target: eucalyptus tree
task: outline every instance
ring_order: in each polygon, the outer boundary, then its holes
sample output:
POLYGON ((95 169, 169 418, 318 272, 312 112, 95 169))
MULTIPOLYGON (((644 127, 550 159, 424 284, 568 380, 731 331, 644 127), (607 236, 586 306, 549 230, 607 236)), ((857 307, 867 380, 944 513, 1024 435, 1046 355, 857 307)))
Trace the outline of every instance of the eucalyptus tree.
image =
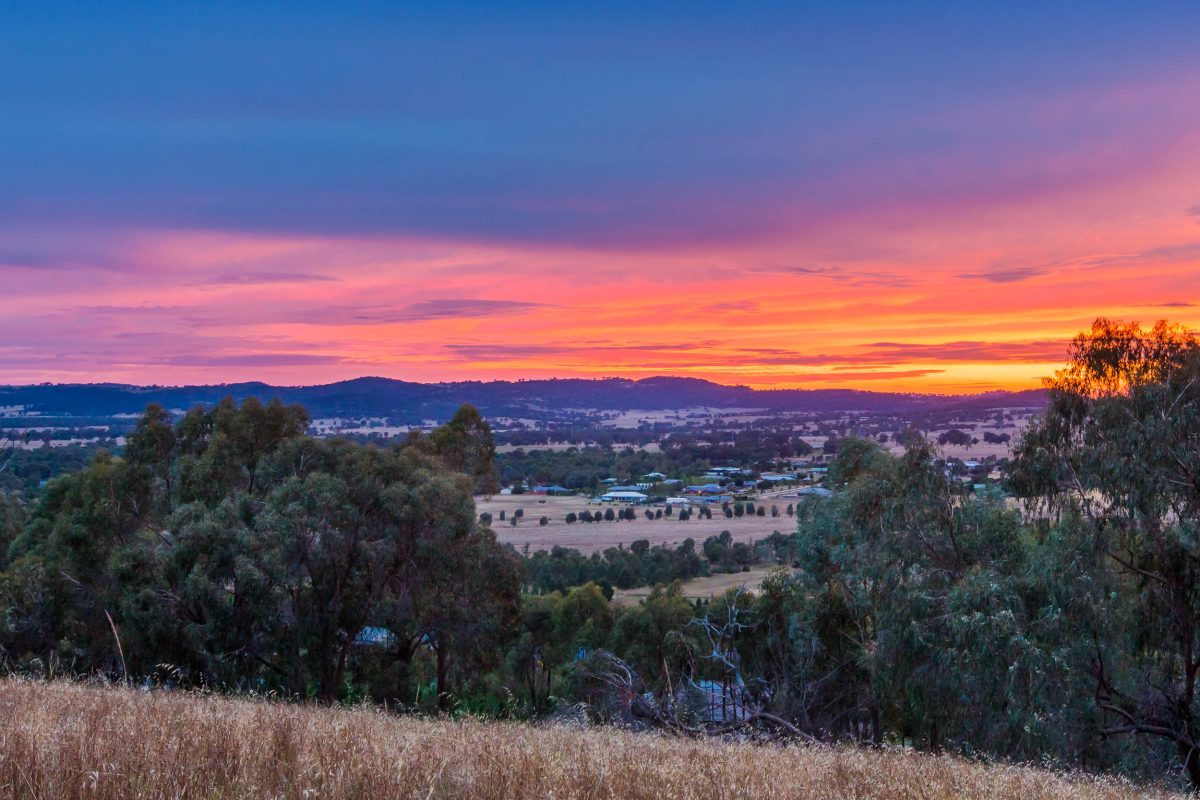
POLYGON ((386 693, 402 697, 407 665, 423 647, 435 652, 441 692, 457 664, 465 671, 487 666, 515 621, 520 580, 517 557, 499 546, 490 531, 476 523, 472 492, 487 464, 461 458, 461 453, 488 454, 486 433, 472 424, 388 449, 306 437, 307 415, 302 408, 247 400, 239 407, 231 401, 189 411, 175 425, 163 409, 150 406, 132 434, 122 458, 102 453, 86 469, 52 480, 10 549, 13 558, 0 578, 8 625, 0 635, 7 656, 16 661, 38 659, 139 677, 168 664, 175 680, 282 690, 334 701, 357 676, 359 633, 367 627, 386 628, 396 675, 386 693))
POLYGON ((1095 552, 1096 560, 1062 579, 1108 583, 1099 612, 1104 618, 1092 633, 1090 668, 1098 732, 1102 737, 1143 736, 1169 745, 1194 788, 1200 789, 1200 535, 1200 347, 1193 332, 1161 321, 1150 330, 1103 318, 1073 341, 1067 366, 1048 382, 1051 400, 1047 412, 1031 425, 1016 449, 1012 483, 1042 520, 1056 520, 1095 552))

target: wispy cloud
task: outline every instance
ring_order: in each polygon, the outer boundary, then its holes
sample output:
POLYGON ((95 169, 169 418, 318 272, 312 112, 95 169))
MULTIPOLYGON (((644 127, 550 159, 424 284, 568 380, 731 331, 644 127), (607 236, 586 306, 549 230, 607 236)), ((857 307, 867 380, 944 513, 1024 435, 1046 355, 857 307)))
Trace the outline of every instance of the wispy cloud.
POLYGON ((913 286, 915 282, 914 277, 898 270, 867 270, 856 268, 845 268, 838 266, 767 264, 751 268, 750 271, 755 272, 790 275, 801 277, 823 278, 834 282, 856 287, 878 286, 888 288, 907 288, 913 286))
POLYGON ((323 274, 298 272, 227 272, 206 278, 198 283, 205 285, 257 285, 283 283, 299 283, 330 282, 339 281, 337 277, 323 274))
POLYGON ((738 312, 751 312, 759 309, 759 303, 752 301, 732 301, 712 304, 702 307, 702 311, 713 313, 738 312))
POLYGON ((1025 281, 1045 275, 1051 270, 1047 268, 1039 267, 1011 267, 1007 268, 996 268, 974 273, 968 273, 963 277, 1003 284, 1025 281))
POLYGON ((1046 362, 1062 360, 1067 352, 1068 345, 1067 341, 1041 340, 1039 341, 1017 342, 956 341, 941 343, 913 343, 879 342, 866 346, 870 351, 864 354, 864 358, 880 358, 895 361, 928 360, 979 363, 1015 361, 1020 362, 1046 362))
POLYGON ((160 364, 172 366, 197 367, 228 367, 232 368, 253 367, 269 368, 273 367, 328 366, 346 363, 346 359, 332 355, 289 353, 216 354, 191 353, 187 354, 167 356, 157 360, 160 364))
POLYGON ((417 322, 452 319, 468 319, 524 313, 533 309, 544 307, 547 304, 510 300, 474 299, 433 299, 409 304, 393 311, 381 311, 363 314, 355 314, 352 319, 373 322, 417 322))

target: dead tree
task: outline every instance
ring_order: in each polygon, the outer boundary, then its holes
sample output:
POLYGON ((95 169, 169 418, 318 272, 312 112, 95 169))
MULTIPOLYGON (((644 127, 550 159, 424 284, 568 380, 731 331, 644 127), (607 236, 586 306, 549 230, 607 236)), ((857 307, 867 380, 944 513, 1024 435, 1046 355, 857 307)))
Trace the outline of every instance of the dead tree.
POLYGON ((620 706, 623 714, 629 721, 639 721, 678 736, 697 737, 726 735, 749 728, 758 728, 759 738, 780 739, 794 738, 814 742, 814 737, 802 731, 790 722, 755 706, 747 705, 743 714, 732 723, 721 725, 707 725, 689 720, 681 710, 673 694, 669 691, 660 697, 649 691, 643 679, 623 660, 608 651, 597 651, 583 669, 584 676, 609 692, 620 706))

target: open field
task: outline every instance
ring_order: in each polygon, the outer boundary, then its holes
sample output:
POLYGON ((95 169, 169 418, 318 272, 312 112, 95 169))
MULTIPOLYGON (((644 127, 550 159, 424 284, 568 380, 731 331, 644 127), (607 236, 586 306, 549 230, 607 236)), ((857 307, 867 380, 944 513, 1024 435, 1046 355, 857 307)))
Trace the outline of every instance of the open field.
MULTIPOLYGON (((771 570, 779 568, 775 566, 760 566, 744 572, 715 574, 686 581, 681 584, 683 595, 690 599, 706 599, 722 595, 729 590, 743 585, 752 590, 759 588, 762 581, 771 570)), ((651 586, 625 590, 616 589, 612 601, 618 605, 635 605, 640 601, 648 597, 653 590, 651 586)))
POLYGON ((1059 775, 1029 767, 985 766, 946 756, 919 755, 904 750, 800 746, 784 747, 672 738, 619 731, 472 721, 433 721, 364 709, 349 710, 226 699, 218 697, 6 679, 0 682, 0 795, 15 800, 94 800, 319 798, 326 800, 421 798, 428 800, 569 798, 782 800, 991 798, 995 800, 1124 800, 1172 797, 1110 779, 1059 775))
MULTIPOLYGON (((736 542, 762 539, 777 530, 789 534, 795 527, 795 520, 783 513, 789 501, 785 499, 767 501, 768 516, 726 519, 717 507, 712 520, 702 519, 695 515, 683 523, 677 517, 648 520, 641 514, 644 507, 638 507, 639 517, 634 521, 623 521, 567 524, 564 517, 571 512, 604 510, 608 505, 591 502, 585 497, 550 497, 528 495, 498 495, 489 500, 476 497, 477 513, 490 512, 494 517, 492 525, 500 542, 510 542, 519 549, 528 544, 531 551, 559 546, 569 547, 588 553, 643 539, 649 540, 651 544, 680 544, 689 536, 699 543, 728 529, 736 542), (524 517, 515 528, 508 521, 518 507, 524 511, 524 517), (777 519, 769 516, 771 502, 779 506, 781 514, 777 519), (538 524, 540 516, 548 516, 549 522, 545 527, 538 524), (502 509, 507 519, 501 523, 498 515, 502 509)), ((616 510, 625 506, 611 505, 616 510)))

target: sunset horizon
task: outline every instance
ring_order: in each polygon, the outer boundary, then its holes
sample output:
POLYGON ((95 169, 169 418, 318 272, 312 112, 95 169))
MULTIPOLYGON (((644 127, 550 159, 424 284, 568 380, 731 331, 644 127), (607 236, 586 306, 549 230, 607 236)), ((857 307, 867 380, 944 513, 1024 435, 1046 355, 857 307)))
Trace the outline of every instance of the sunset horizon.
POLYGON ((101 11, 17 3, 0 14, 11 39, 0 64, 6 180, 0 190, 0 382, 325 383, 370 374, 415 381, 673 375, 749 386, 952 393, 1035 388, 1065 361, 1068 341, 1099 317, 1200 325, 1200 66, 1192 36, 1200 11, 1182 2, 1144 13, 1121 4, 1083 15, 1069 2, 1022 10, 923 3, 903 11, 872 3, 839 9, 767 6, 754 15, 654 4, 610 14, 520 4, 491 9, 366 6, 341 16, 301 3, 284 16, 269 8, 183 10, 123 2, 101 11))

